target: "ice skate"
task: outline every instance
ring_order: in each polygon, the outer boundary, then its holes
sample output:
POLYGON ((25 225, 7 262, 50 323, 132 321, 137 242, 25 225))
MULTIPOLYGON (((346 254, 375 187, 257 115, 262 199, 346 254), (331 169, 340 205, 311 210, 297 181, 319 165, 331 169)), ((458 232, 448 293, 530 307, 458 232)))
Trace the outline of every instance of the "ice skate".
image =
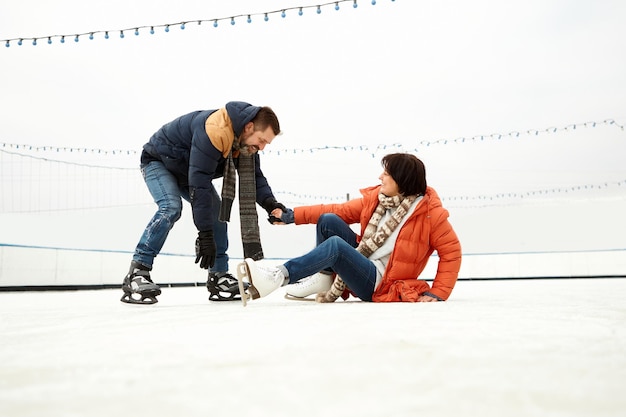
POLYGON ((132 260, 130 269, 123 282, 122 289, 124 293, 120 301, 131 304, 154 304, 158 302, 156 296, 161 295, 161 290, 159 286, 153 283, 148 269, 142 265, 132 260))
POLYGON ((238 279, 238 283, 240 290, 242 303, 245 307, 249 299, 257 299, 266 296, 281 286, 285 284, 285 277, 279 269, 275 268, 269 268, 261 265, 250 258, 246 258, 243 263, 239 264, 237 269, 238 279), (245 283, 249 283, 249 287, 245 289, 245 283))
POLYGON ((311 295, 315 295, 321 292, 328 291, 331 287, 333 283, 333 275, 319 272, 311 276, 302 279, 293 284, 288 286, 285 296, 285 299, 305 301, 315 301, 315 298, 305 298, 311 295))
MULTIPOLYGON (((208 279, 206 285, 209 292, 209 301, 236 301, 241 300, 240 291, 237 279, 234 276, 227 272, 209 272, 208 279)), ((248 288, 248 283, 244 283, 244 290, 248 288)))

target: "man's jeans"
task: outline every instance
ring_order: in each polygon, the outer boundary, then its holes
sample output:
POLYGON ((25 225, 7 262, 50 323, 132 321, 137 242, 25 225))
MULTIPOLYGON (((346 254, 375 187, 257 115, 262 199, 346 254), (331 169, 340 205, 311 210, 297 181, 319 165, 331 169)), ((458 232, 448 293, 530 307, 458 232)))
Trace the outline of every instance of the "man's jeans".
POLYGON ((336 215, 328 213, 320 216, 317 225, 317 247, 304 255, 287 261, 284 265, 289 274, 289 282, 292 283, 323 270, 336 272, 353 292, 361 299, 365 301, 371 301, 376 280, 377 270, 373 263, 355 249, 357 245, 356 235, 349 225, 336 215))
MULTIPOLYGON (((155 258, 161 250, 171 229, 180 218, 182 213, 182 199, 190 201, 188 189, 179 187, 176 177, 159 161, 153 161, 142 167, 142 174, 150 193, 159 208, 148 224, 135 250, 133 260, 151 268, 155 258)), ((213 195, 214 208, 211 212, 213 219, 213 229, 217 250, 216 261, 212 271, 224 272, 228 270, 228 256, 226 252, 228 248, 227 225, 228 224, 218 221, 220 198, 212 184, 210 184, 213 195)), ((193 247, 195 236, 191 237, 189 247, 193 247)))

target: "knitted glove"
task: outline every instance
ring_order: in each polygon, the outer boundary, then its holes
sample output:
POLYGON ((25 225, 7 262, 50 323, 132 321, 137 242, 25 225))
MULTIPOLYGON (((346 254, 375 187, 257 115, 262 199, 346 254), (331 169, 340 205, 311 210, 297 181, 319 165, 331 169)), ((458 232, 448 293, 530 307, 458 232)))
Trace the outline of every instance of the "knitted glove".
POLYGON ((200 268, 207 269, 214 266, 216 255, 216 246, 213 235, 213 230, 203 231, 199 232, 195 244, 196 258, 195 262, 196 264, 200 263, 200 268))
POLYGON ((290 224, 294 223, 295 219, 294 218, 294 211, 291 209, 285 209, 287 210, 283 210, 283 213, 280 218, 275 216, 271 215, 268 217, 268 221, 272 224, 276 223, 277 222, 281 222, 286 224, 290 224))
POLYGON ((286 208, 283 204, 278 202, 272 197, 269 197, 263 201, 262 206, 269 214, 268 221, 272 224, 279 222, 289 224, 294 222, 294 217, 293 210, 286 208), (280 218, 271 215, 271 212, 277 208, 279 208, 283 213, 280 218))

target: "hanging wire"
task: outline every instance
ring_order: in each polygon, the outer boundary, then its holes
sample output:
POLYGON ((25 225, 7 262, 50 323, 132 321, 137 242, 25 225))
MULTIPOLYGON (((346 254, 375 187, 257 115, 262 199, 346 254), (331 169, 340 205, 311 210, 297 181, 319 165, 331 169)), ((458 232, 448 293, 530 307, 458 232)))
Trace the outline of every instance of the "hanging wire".
MULTIPOLYGON (((436 145, 443 145, 464 144, 472 142, 481 142, 487 140, 501 140, 512 139, 519 140, 521 136, 534 137, 544 134, 555 134, 561 132, 567 132, 582 128, 612 127, 625 131, 625 126, 612 119, 606 119, 599 122, 595 121, 576 123, 560 127, 552 127, 540 129, 528 129, 524 131, 512 131, 508 133, 496 133, 449 139, 424 140, 413 142, 425 147, 436 145)), ((369 152, 374 158, 378 152, 392 150, 396 151, 419 152, 419 148, 408 149, 402 143, 385 143, 374 145, 327 145, 318 147, 285 149, 264 149, 262 154, 286 154, 311 153, 335 150, 369 152)), ((50 151, 63 152, 78 152, 102 155, 116 155, 120 156, 137 155, 137 150, 89 148, 82 148, 46 146, 38 146, 26 144, 0 143, 0 151, 26 150, 30 152, 50 151)))
MULTIPOLYGON (((156 25, 133 26, 129 28, 92 31, 70 35, 49 35, 33 37, 19 37, 4 39, 5 47, 9 48, 12 42, 16 42, 18 46, 23 45, 24 40, 32 41, 32 45, 37 45, 37 40, 47 38, 48 44, 52 44, 52 39, 59 38, 61 43, 65 43, 65 36, 74 36, 77 43, 82 36, 88 36, 90 40, 93 40, 95 34, 104 34, 104 39, 109 39, 109 32, 119 32, 120 38, 124 39, 124 32, 131 31, 138 36, 142 30, 147 29, 151 35, 155 33, 155 28, 164 28, 164 32, 170 32, 170 26, 179 26, 181 30, 185 29, 186 25, 189 21, 178 22, 156 25)), ((323 8, 327 6, 331 6, 336 10, 340 10, 339 3, 351 2, 356 9, 358 5, 357 0, 339 0, 330 2, 312 5, 300 6, 296 6, 258 13, 248 13, 216 18, 194 20, 200 25, 204 22, 212 22, 214 27, 218 27, 218 22, 225 20, 230 22, 231 25, 235 25, 236 18, 246 18, 247 22, 251 24, 253 16, 263 16, 264 21, 269 21, 270 15, 276 14, 280 14, 282 18, 286 17, 289 11, 293 10, 297 10, 299 16, 302 16, 304 9, 315 9, 317 14, 321 14, 323 8)), ((376 0, 372 0, 370 4, 377 5, 376 0)), ((395 3, 395 0, 390 1, 395 3)))

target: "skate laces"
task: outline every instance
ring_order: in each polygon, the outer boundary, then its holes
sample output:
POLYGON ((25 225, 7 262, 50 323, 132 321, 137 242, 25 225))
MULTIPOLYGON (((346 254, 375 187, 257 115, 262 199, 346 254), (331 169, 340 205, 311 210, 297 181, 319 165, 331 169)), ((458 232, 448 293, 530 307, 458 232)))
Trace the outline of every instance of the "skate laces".
POLYGON ((273 283, 277 283, 280 282, 281 286, 285 278, 283 274, 278 268, 259 265, 257 265, 257 267, 269 280, 275 282, 273 283))

